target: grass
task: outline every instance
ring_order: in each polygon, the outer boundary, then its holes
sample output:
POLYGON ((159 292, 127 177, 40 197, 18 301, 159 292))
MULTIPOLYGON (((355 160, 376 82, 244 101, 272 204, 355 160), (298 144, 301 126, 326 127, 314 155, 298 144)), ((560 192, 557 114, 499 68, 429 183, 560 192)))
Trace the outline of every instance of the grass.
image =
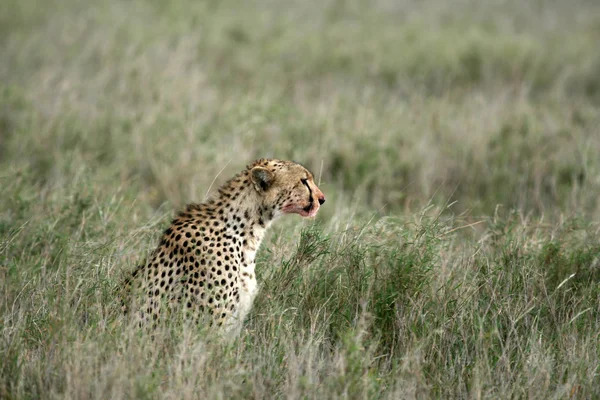
POLYGON ((334 1, 324 2, 142 1, 118 2, 6 0, 0 10, 0 326, 0 398, 46 398, 600 398, 600 157, 600 55, 600 8, 593 2, 444 2, 334 1), (118 291, 126 273, 151 250, 176 209, 188 202, 203 200, 214 178, 216 186, 259 156, 293 159, 311 167, 328 199, 316 221, 280 220, 271 230, 257 258, 261 292, 238 340, 228 344, 177 322, 152 337, 129 326, 120 313, 118 291))

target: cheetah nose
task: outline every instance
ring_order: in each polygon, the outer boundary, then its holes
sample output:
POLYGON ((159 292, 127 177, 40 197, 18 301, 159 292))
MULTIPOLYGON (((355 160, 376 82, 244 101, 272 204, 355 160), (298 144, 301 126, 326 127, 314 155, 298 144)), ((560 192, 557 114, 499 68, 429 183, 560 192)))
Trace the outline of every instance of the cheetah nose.
POLYGON ((319 204, 321 205, 325 203, 325 197, 323 196, 324 197, 320 197, 318 200, 319 204))

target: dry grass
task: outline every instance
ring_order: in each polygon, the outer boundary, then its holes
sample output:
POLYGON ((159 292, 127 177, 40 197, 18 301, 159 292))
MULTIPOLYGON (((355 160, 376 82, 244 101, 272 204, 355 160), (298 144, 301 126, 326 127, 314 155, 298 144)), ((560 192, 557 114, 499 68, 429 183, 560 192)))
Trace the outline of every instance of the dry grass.
POLYGON ((600 398, 600 224, 600 134, 600 53, 600 8, 590 1, 561 2, 389 1, 221 2, 108 1, 104 2, 7 0, 0 11, 0 279, 0 397, 5 398, 498 398, 600 398), (128 326, 120 314, 115 295, 126 271, 144 257, 177 207, 203 198, 216 175, 216 185, 259 156, 295 159, 313 169, 328 200, 315 223, 292 218, 276 223, 258 257, 261 291, 241 338, 229 345, 186 326, 171 325, 155 340, 128 326))

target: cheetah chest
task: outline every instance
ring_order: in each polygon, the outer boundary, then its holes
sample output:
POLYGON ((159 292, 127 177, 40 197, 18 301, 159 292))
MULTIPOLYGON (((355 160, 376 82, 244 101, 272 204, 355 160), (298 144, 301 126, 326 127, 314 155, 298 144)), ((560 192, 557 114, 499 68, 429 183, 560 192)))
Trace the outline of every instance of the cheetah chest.
POLYGON ((240 297, 238 307, 238 314, 237 316, 239 320, 243 320, 251 308, 255 297, 258 291, 258 287, 255 275, 255 262, 254 264, 255 251, 247 250, 244 256, 246 262, 244 264, 240 270, 240 297))

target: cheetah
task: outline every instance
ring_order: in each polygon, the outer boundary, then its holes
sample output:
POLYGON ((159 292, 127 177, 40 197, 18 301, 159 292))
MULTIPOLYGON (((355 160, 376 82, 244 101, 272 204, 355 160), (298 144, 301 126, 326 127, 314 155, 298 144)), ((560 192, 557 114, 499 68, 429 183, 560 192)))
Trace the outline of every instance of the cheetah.
POLYGON ((255 273, 255 256, 267 229, 274 220, 285 214, 298 214, 304 217, 314 217, 326 198, 315 184, 313 174, 299 163, 272 159, 260 159, 252 163, 222 186, 208 201, 198 204, 188 204, 164 232, 158 246, 144 264, 135 269, 126 282, 128 292, 137 291, 136 301, 130 303, 132 312, 140 326, 150 325, 156 326, 158 320, 164 318, 166 311, 182 311, 197 324, 201 316, 210 325, 218 325, 219 329, 237 337, 244 319, 250 310, 258 289, 255 273))

